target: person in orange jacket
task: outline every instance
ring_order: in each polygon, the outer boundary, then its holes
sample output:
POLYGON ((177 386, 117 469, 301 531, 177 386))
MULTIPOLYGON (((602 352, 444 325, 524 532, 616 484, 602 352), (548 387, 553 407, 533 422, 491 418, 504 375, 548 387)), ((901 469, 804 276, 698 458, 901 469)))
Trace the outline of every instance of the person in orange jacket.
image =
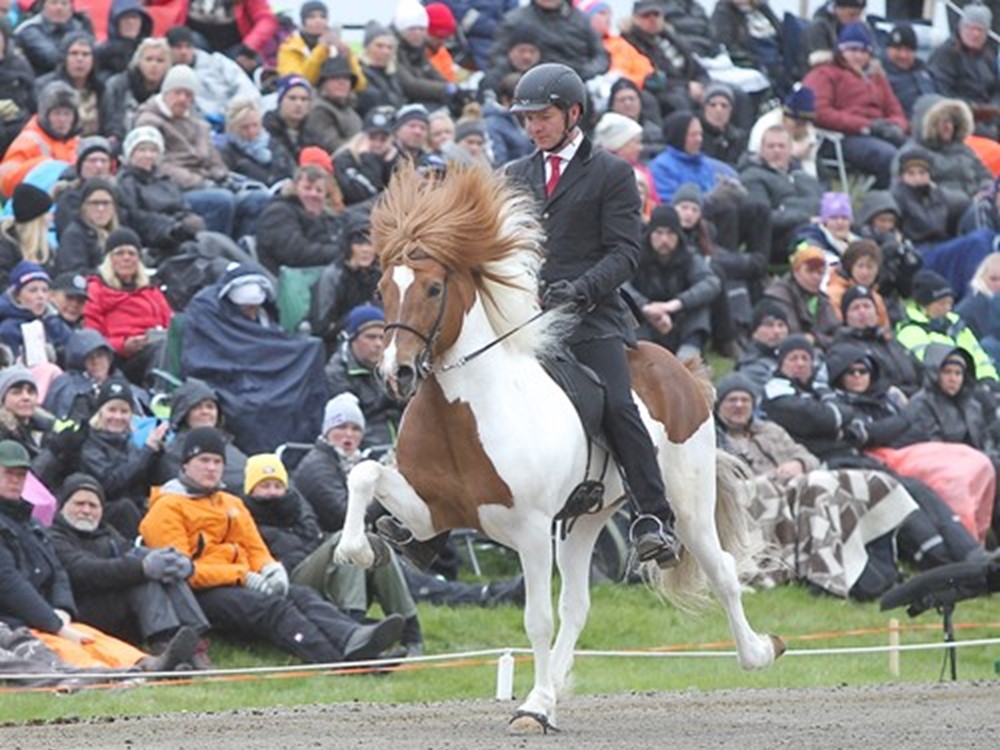
POLYGON ((641 89, 647 77, 655 71, 651 61, 620 35, 612 34, 612 11, 610 3, 606 0, 574 0, 574 6, 589 18, 591 26, 600 38, 604 47, 608 54, 610 62, 608 74, 617 74, 628 79, 641 89))

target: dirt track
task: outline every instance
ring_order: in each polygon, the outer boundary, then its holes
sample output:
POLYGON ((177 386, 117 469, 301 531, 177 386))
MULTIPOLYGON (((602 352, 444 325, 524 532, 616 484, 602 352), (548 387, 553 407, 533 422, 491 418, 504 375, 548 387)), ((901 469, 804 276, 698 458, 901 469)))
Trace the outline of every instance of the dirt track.
POLYGON ((408 705, 355 704, 200 715, 177 715, 139 719, 0 729, 0 748, 7 750, 88 750, 96 748, 133 748, 145 750, 284 750, 288 748, 358 748, 402 750, 458 748, 515 748, 558 747, 576 750, 611 748, 683 750, 690 748, 736 748, 740 750, 896 748, 915 750, 941 747, 996 750, 1000 745, 1000 682, 797 690, 753 690, 714 692, 657 693, 574 698, 565 705, 560 716, 563 732, 545 737, 507 737, 505 733, 507 706, 485 701, 408 705))

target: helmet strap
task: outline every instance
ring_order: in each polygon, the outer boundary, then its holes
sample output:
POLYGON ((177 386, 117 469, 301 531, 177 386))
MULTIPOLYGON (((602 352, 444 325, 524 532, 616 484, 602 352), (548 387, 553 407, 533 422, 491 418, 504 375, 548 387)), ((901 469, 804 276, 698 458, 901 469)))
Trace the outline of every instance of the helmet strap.
POLYGON ((549 153, 555 153, 564 148, 566 144, 570 141, 578 129, 579 118, 570 124, 570 111, 568 109, 563 111, 564 121, 564 125, 563 134, 559 142, 553 148, 549 150, 549 153))

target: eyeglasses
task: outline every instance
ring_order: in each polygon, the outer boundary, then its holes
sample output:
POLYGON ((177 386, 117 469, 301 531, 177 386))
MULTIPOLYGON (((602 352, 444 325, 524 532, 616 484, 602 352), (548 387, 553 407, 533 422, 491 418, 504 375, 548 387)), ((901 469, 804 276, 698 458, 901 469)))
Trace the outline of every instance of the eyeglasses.
POLYGON ((870 370, 867 367, 852 367, 846 370, 846 374, 853 376, 865 375, 870 374, 870 370))

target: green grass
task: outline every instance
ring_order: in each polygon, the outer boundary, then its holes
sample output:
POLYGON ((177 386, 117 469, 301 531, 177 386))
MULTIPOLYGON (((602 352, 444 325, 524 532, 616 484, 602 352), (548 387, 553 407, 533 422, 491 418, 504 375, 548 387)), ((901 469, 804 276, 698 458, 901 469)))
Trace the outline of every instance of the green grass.
MULTIPOLYGON (((198 681, 188 685, 142 686, 127 690, 86 690, 66 697, 39 693, 3 694, 0 698, 0 722, 10 722, 110 715, 114 716, 340 702, 404 702, 493 697, 496 667, 491 663, 400 672, 394 674, 271 678, 240 682, 198 681)), ((784 657, 770 671, 743 673, 731 659, 663 659, 579 658, 575 668, 575 690, 581 694, 662 690, 829 686, 891 682, 885 654, 852 656, 784 657)), ((721 610, 714 606, 696 618, 663 605, 647 588, 608 585, 595 588, 591 618, 578 647, 582 649, 625 650, 722 641, 730 637, 721 610)), ((745 596, 747 613, 757 630, 785 635, 792 649, 886 644, 887 634, 802 641, 796 637, 820 632, 885 627, 889 618, 873 604, 858 604, 812 594, 800 587, 788 587, 745 596)), ((507 606, 492 610, 420 607, 429 654, 509 646, 527 646, 519 610, 507 606)), ((216 641, 211 654, 220 667, 255 666, 293 663, 275 651, 216 641)), ((960 640, 1000 635, 995 601, 981 600, 960 604, 956 621, 967 623, 995 623, 993 628, 959 631, 960 640)), ((959 677, 965 680, 994 678, 994 661, 1000 658, 1000 647, 986 646, 959 650, 959 677)), ((943 651, 902 653, 902 681, 938 681, 942 669, 943 651)), ((530 660, 518 660, 514 693, 523 697, 529 690, 532 670, 530 660)), ((903 643, 940 641, 938 629, 903 633, 903 643)), ((904 623, 938 624, 937 616, 931 612, 913 621, 898 613, 904 623)))

